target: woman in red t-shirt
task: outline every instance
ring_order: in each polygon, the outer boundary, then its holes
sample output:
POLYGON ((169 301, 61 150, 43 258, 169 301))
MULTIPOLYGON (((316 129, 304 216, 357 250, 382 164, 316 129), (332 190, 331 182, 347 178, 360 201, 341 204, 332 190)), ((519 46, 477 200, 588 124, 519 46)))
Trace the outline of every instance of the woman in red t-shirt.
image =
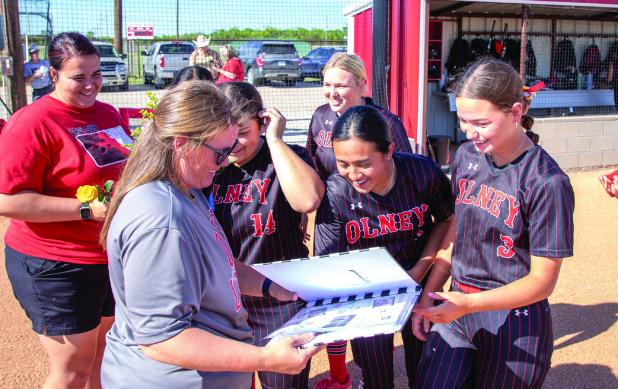
POLYGON ((235 51, 232 46, 228 44, 223 46, 219 49, 219 53, 222 59, 226 61, 222 68, 214 67, 215 72, 219 73, 216 83, 219 84, 227 82, 238 82, 244 80, 244 69, 241 61, 237 56, 235 51))
POLYGON ((105 343, 105 335, 113 322, 114 302, 109 282, 106 254, 98 243, 100 228, 107 211, 107 205, 96 198, 96 191, 80 196, 83 203, 75 197, 79 186, 101 186, 107 180, 117 180, 130 151, 123 145, 132 142, 116 110, 111 106, 95 100, 102 84, 99 55, 92 43, 80 33, 61 33, 54 38, 49 47, 50 76, 54 84, 54 91, 12 115, 0 138, 0 153, 3 161, 0 170, 0 216, 12 218, 5 237, 5 263, 14 294, 30 320, 50 360, 50 370, 43 387, 100 387, 100 365, 105 343))

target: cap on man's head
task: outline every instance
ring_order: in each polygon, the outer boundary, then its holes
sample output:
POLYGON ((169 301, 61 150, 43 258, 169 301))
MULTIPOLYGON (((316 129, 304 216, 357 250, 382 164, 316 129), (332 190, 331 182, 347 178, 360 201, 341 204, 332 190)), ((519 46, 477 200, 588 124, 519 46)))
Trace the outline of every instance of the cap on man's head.
POLYGON ((29 52, 30 54, 34 53, 38 53, 39 51, 39 49, 37 45, 35 44, 31 44, 29 48, 29 52))

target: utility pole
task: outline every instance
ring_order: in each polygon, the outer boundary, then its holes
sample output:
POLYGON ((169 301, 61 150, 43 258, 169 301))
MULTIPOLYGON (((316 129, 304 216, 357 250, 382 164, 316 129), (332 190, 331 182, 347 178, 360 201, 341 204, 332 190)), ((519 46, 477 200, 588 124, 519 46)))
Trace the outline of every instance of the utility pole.
POLYGON ((176 40, 179 41, 180 41, 179 36, 179 0, 176 0, 176 40))
POLYGON ((7 33, 8 49, 9 57, 12 58, 12 75, 8 76, 9 80, 11 100, 11 106, 13 113, 27 104, 26 89, 26 85, 23 76, 23 56, 19 20, 19 11, 18 0, 4 0, 5 10, 5 21, 7 33))
POLYGON ((122 40, 123 35, 122 16, 122 0, 114 0, 114 38, 113 45, 116 50, 119 54, 123 54, 123 38, 122 40))

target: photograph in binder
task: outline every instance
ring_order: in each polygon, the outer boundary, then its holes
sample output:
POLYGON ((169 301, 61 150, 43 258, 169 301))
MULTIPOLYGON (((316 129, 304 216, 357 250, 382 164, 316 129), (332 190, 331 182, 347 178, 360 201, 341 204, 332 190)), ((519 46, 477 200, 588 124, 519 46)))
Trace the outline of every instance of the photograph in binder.
POLYGON ((319 345, 337 341, 397 332, 401 330, 411 313, 412 309, 420 294, 421 288, 399 265, 383 247, 370 249, 266 264, 253 265, 256 270, 288 289, 296 292, 306 303, 306 307, 300 311, 278 330, 269 334, 268 338, 312 332, 317 336, 304 346, 319 345))

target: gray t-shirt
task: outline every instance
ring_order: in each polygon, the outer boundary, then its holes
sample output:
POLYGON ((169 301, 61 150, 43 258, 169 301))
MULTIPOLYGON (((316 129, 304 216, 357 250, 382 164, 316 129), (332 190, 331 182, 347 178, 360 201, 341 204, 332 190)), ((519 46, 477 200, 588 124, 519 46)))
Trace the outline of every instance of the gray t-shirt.
POLYGON ((145 356, 138 345, 154 344, 169 339, 190 327, 196 327, 226 338, 252 343, 252 334, 247 322, 247 313, 241 304, 240 295, 232 254, 224 234, 203 194, 199 191, 192 191, 194 199, 190 199, 169 182, 157 181, 137 187, 126 195, 113 218, 107 240, 111 284, 116 303, 115 322, 108 335, 102 370, 102 385, 107 388, 250 388, 252 374, 231 372, 200 372, 158 362, 145 356))

